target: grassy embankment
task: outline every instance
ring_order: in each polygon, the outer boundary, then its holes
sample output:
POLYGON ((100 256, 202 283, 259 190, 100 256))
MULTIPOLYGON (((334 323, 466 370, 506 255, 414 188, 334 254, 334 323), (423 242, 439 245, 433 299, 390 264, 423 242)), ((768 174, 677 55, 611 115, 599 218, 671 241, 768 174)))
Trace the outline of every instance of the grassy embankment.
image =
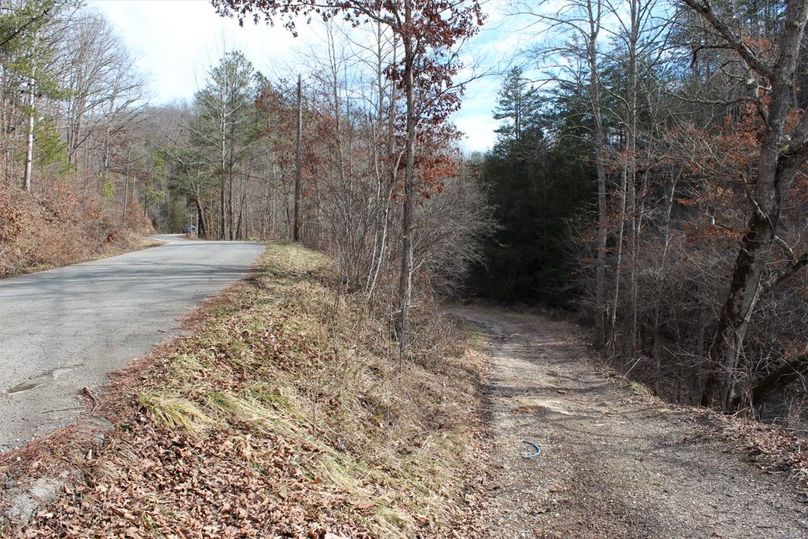
POLYGON ((270 245, 254 278, 233 288, 197 313, 193 334, 158 352, 146 366, 129 374, 99 403, 111 402, 107 415, 117 425, 100 452, 81 456, 85 479, 21 532, 30 536, 120 536, 323 536, 327 534, 382 537, 474 535, 473 511, 479 495, 479 403, 478 378, 482 357, 465 338, 446 339, 427 356, 407 363, 397 372, 396 348, 385 325, 373 317, 361 299, 339 294, 331 262, 324 256, 294 245, 270 245))

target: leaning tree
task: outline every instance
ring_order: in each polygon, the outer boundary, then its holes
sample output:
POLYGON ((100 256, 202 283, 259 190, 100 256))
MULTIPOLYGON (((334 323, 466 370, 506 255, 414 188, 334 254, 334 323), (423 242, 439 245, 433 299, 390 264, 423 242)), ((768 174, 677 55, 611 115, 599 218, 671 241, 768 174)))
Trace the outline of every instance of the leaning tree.
POLYGON ((808 265, 808 253, 796 254, 778 238, 782 228, 781 213, 794 194, 792 188, 798 175, 808 161, 808 113, 794 108, 795 74, 803 49, 804 36, 808 19, 808 0, 790 0, 784 3, 782 28, 768 40, 756 39, 734 20, 733 8, 723 8, 709 0, 682 0, 687 7, 699 15, 713 30, 711 47, 728 49, 735 52, 748 70, 750 86, 755 87, 751 99, 763 124, 759 137, 756 172, 753 178, 745 178, 749 203, 746 229, 735 261, 728 293, 721 312, 718 331, 711 353, 714 367, 706 385, 703 401, 726 409, 734 407, 738 401, 738 375, 745 337, 756 305, 760 297, 808 265), (772 271, 770 263, 775 245, 784 247, 790 260, 772 271))

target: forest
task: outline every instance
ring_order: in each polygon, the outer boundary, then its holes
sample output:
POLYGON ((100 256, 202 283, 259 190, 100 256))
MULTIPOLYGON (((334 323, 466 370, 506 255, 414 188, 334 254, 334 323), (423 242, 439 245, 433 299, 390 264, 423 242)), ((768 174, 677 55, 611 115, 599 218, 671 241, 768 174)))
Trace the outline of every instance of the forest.
POLYGON ((152 104, 133 56, 102 13, 76 2, 19 0, 4 4, 0 13, 0 167, 0 275, 87 259, 151 231, 179 233, 190 224, 206 240, 297 240, 334 258, 344 292, 361 296, 388 320, 404 361, 429 345, 418 337, 438 300, 468 298, 557 311, 592 326, 595 346, 612 365, 670 401, 736 411, 794 426, 805 425, 808 366, 808 168, 808 56, 805 51, 808 2, 772 0, 565 0, 561 2, 504 2, 496 8, 523 22, 532 44, 481 75, 470 75, 461 50, 486 24, 486 8, 476 2, 341 2, 213 1, 219 14, 249 23, 271 21, 302 34, 309 16, 324 30, 317 54, 304 59, 299 72, 270 78, 237 50, 227 50, 210 66, 191 100, 182 103, 152 104), (464 153, 463 134, 451 122, 474 78, 495 79, 500 88, 493 117, 500 122, 495 146, 485 153, 464 153))
POLYGON ((808 208, 804 147, 806 62, 805 39, 799 31, 805 7, 792 2, 685 2, 631 1, 617 4, 589 0, 565 2, 560 10, 524 5, 519 12, 545 24, 544 37, 504 79, 495 116, 504 120, 496 147, 477 163, 501 227, 484 249, 489 264, 476 270, 472 283, 496 299, 536 302, 573 309, 596 328, 596 346, 624 373, 647 383, 658 395, 675 402, 746 411, 762 418, 783 420, 797 427, 804 424, 808 299, 806 235, 808 208))

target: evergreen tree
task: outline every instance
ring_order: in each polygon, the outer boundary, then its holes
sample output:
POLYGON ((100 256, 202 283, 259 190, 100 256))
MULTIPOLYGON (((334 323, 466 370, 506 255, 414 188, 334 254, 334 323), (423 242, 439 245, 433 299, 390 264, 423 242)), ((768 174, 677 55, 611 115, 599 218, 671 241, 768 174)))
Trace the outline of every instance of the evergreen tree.
POLYGON ((507 120, 496 131, 502 139, 513 140, 520 140, 524 134, 537 128, 539 107, 538 92, 523 75, 523 70, 519 67, 514 67, 509 73, 499 93, 497 104, 493 117, 498 120, 507 120))
MULTIPOLYGON (((197 113, 193 126, 192 145, 199 153, 199 161, 205 163, 205 170, 209 183, 218 184, 218 236, 223 239, 236 239, 239 234, 236 203, 234 199, 234 178, 240 173, 238 169, 241 159, 257 136, 255 109, 258 78, 252 65, 241 52, 229 52, 223 57, 218 65, 211 70, 206 86, 196 94, 195 104, 197 113)), ((206 232, 213 235, 214 231, 211 223, 207 223, 206 232)))
POLYGON ((555 106, 546 114, 541 114, 537 94, 521 84, 522 79, 518 70, 513 70, 504 84, 495 118, 507 120, 500 129, 501 137, 493 150, 484 157, 481 167, 481 177, 500 228, 485 246, 485 263, 474 271, 473 285, 480 295, 503 301, 530 303, 540 302, 556 306, 566 304, 574 261, 570 256, 569 220, 594 199, 595 173, 590 159, 591 149, 586 146, 580 133, 567 127, 579 123, 580 112, 574 108, 575 100, 560 96, 555 100, 555 106), (540 125, 550 122, 554 136, 548 138, 540 125))

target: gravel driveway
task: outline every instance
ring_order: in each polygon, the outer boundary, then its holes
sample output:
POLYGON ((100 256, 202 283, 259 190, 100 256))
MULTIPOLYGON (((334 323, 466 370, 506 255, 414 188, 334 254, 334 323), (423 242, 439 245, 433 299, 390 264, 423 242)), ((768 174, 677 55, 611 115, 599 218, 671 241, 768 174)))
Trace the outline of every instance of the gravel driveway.
POLYGON ((486 334, 492 364, 487 399, 487 425, 492 438, 491 456, 494 484, 490 486, 489 503, 482 510, 481 520, 490 526, 489 536, 505 538, 540 537, 578 538, 631 537, 666 538, 701 537, 747 538, 808 538, 808 505, 804 494, 782 476, 768 474, 756 468, 686 412, 670 409, 661 401, 635 388, 591 362, 592 352, 580 327, 536 315, 519 315, 492 308, 470 306, 452 310, 480 326, 486 334), (534 442, 543 448, 539 459, 521 458, 530 449, 522 440, 534 442))

